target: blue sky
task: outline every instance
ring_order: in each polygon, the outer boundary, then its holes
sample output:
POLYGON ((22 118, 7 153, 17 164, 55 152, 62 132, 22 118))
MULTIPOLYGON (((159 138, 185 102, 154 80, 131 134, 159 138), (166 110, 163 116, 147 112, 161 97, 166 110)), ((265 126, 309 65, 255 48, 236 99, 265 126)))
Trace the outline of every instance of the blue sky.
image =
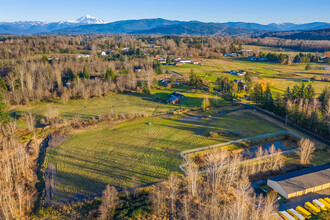
POLYGON ((104 20, 108 22, 120 20, 150 18, 162 18, 174 20, 196 20, 208 22, 221 22, 234 21, 253 22, 265 24, 285 22, 302 23, 318 21, 330 22, 330 0, 202 0, 175 0, 177 1, 169 0, 56 0, 52 1, 42 0, 0 0, 0 21, 19 21, 32 20, 47 21, 74 20, 84 15, 88 14, 104 20))

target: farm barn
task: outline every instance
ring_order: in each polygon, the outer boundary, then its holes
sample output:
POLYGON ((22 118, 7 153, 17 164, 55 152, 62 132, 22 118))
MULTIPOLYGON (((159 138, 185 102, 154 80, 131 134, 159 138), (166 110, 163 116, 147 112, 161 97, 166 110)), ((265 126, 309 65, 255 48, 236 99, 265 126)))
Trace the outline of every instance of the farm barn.
POLYGON ((181 99, 183 99, 186 97, 180 92, 173 92, 173 93, 169 95, 169 100, 168 98, 167 103, 171 104, 175 104, 180 103, 181 99))
POLYGON ((171 96, 167 102, 169 104, 175 104, 180 103, 180 99, 177 97, 173 95, 171 95, 171 96))
POLYGON ((294 197, 300 196, 306 194, 310 192, 314 192, 322 190, 330 187, 330 163, 323 165, 309 168, 297 171, 291 172, 281 175, 270 178, 267 181, 267 185, 278 192, 282 196, 287 199, 294 197))

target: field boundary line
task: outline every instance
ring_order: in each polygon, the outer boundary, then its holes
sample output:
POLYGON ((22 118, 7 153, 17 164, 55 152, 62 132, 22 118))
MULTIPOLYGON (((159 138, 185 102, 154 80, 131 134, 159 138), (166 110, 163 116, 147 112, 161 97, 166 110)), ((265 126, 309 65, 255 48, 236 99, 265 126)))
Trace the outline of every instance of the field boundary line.
MULTIPOLYGON (((186 163, 179 165, 179 169, 186 174, 186 172, 185 168, 188 164, 188 160, 187 155, 198 152, 212 149, 233 144, 237 144, 246 141, 254 140, 263 138, 275 136, 283 134, 289 134, 299 139, 303 138, 301 136, 290 131, 280 131, 278 132, 272 133, 268 133, 266 134, 253 137, 240 139, 232 141, 222 143, 203 147, 198 148, 184 151, 181 152, 180 155, 186 162, 186 163)), ((238 164, 243 164, 248 162, 252 162, 256 160, 262 159, 266 159, 266 158, 271 156, 274 155, 274 154, 270 155, 266 155, 260 158, 254 158, 242 161, 238 164)), ((294 152, 298 150, 299 149, 293 149, 287 151, 276 153, 275 154, 286 154, 294 152)), ((199 173, 203 173, 207 172, 204 169, 203 171, 199 171, 199 173)), ((229 166, 224 166, 223 169, 227 168, 229 166)))
POLYGON ((298 138, 301 139, 302 137, 290 131, 286 131, 284 130, 282 131, 281 131, 273 133, 268 133, 263 135, 247 138, 240 139, 232 141, 222 143, 208 146, 206 146, 194 149, 183 151, 179 154, 182 156, 196 152, 202 151, 215 148, 232 144, 240 143, 241 142, 253 140, 268 137, 270 137, 282 134, 289 134, 298 138))

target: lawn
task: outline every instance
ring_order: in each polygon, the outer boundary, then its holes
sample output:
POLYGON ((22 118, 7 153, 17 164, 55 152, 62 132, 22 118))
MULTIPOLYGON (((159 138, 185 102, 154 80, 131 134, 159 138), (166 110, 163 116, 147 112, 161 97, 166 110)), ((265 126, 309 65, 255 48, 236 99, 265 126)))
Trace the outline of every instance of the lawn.
MULTIPOLYGON (((188 64, 181 66, 167 66, 166 68, 170 70, 175 71, 181 74, 189 74, 192 69, 195 73, 203 78, 212 82, 216 81, 217 77, 224 75, 228 76, 231 81, 239 77, 232 76, 226 72, 233 70, 237 71, 240 70, 245 70, 251 72, 255 76, 256 76, 260 79, 266 78, 273 87, 279 91, 285 91, 288 86, 292 87, 297 84, 301 84, 301 78, 311 78, 315 76, 317 80, 312 80, 310 83, 318 94, 330 83, 321 81, 321 74, 327 73, 326 70, 317 69, 315 70, 305 70, 305 64, 300 64, 284 65, 275 63, 265 62, 251 61, 245 58, 222 58, 220 59, 206 59, 201 61, 201 65, 196 65, 188 64)), ((312 64, 313 67, 318 68, 322 68, 326 64, 312 64)))
MULTIPOLYGON (((138 184, 145 184, 154 182, 169 175, 172 171, 179 171, 179 165, 183 163, 182 158, 178 155, 181 151, 215 144, 235 139, 239 139, 241 137, 222 137, 212 138, 206 133, 196 135, 196 131, 205 125, 205 121, 196 122, 188 122, 180 119, 183 116, 168 116, 164 115, 132 120, 110 127, 107 123, 103 123, 94 128, 89 128, 83 131, 72 133, 68 139, 60 146, 54 149, 50 149, 47 157, 48 163, 56 164, 57 172, 57 177, 56 186, 59 191, 67 195, 76 193, 87 195, 101 192, 104 188, 106 184, 114 185, 120 187, 130 185, 132 177, 136 177, 138 184), (146 125, 148 121, 152 125, 146 125)), ((243 115, 235 119, 237 115, 232 115, 219 120, 214 126, 226 130, 240 130, 250 136, 255 136, 261 134, 278 131, 278 128, 256 117, 243 115)))

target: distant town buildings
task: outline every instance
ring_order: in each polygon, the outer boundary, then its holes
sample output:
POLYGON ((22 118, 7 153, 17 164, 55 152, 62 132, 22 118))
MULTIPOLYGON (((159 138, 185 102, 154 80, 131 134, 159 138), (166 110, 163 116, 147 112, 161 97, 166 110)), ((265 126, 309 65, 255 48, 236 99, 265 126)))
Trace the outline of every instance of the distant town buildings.
POLYGON ((236 72, 238 71, 232 71, 228 72, 232 75, 237 76, 244 76, 246 73, 246 71, 240 70, 241 71, 236 72))
POLYGON ((237 57, 240 55, 236 53, 226 53, 228 54, 223 54, 223 56, 228 57, 237 57))
MULTIPOLYGON (((181 57, 177 57, 175 58, 171 58, 169 65, 173 65, 178 66, 188 64, 193 64, 198 65, 200 64, 199 61, 193 61, 190 59, 182 59, 181 57)), ((165 58, 159 55, 156 55, 155 58, 159 63, 163 64, 167 64, 168 62, 167 58, 165 58)), ((185 57, 191 57, 191 55, 185 55, 185 57)))
POLYGON ((260 57, 259 56, 258 61, 267 61, 268 59, 264 57, 260 57))
POLYGON ((83 58, 88 58, 91 56, 88 54, 81 54, 76 56, 78 57, 76 58, 80 58, 78 59, 83 58))
POLYGON ((181 63, 191 63, 193 62, 189 59, 182 59, 178 61, 181 63))
POLYGON ((265 57, 258 57, 258 58, 254 56, 248 56, 248 59, 252 61, 266 61, 269 60, 265 57))
POLYGON ((237 83, 244 83, 245 81, 245 79, 241 78, 239 79, 238 79, 233 80, 237 83))

